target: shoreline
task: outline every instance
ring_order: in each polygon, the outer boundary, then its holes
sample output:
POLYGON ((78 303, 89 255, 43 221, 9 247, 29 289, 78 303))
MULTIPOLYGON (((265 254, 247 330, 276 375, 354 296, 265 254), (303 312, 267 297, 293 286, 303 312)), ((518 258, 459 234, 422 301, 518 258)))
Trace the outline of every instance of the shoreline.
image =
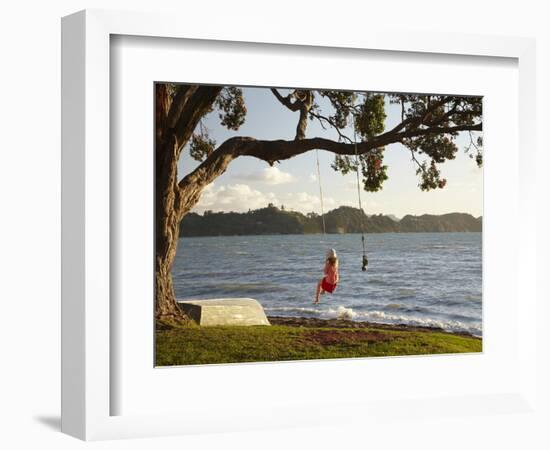
POLYGON ((294 317, 272 316, 267 315, 267 318, 272 325, 278 325, 295 327, 318 328, 340 328, 353 329, 372 328, 388 330, 416 332, 429 332, 445 333, 450 335, 471 337, 482 341, 482 337, 474 335, 466 331, 449 331, 439 327, 421 326, 415 326, 403 324, 387 324, 363 321, 355 321, 347 319, 332 318, 328 319, 301 317, 294 317))
MULTIPOLYGON (((323 232, 317 232, 313 233, 271 233, 249 234, 216 234, 194 235, 181 235, 177 238, 179 239, 214 237, 245 237, 249 236, 253 237, 264 236, 323 236, 323 232)), ((433 231, 365 231, 364 234, 371 234, 375 235, 384 234, 466 234, 470 233, 474 234, 482 234, 484 231, 446 231, 437 230, 433 231)), ((347 232, 343 233, 327 231, 325 235, 361 235, 361 232, 347 232)))

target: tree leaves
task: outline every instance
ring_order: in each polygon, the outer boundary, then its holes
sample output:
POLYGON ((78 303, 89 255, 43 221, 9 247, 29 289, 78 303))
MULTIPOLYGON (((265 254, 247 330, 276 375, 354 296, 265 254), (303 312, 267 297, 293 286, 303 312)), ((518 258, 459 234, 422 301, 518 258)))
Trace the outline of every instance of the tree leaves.
MULTIPOLYGON (((298 95, 303 92, 310 93, 306 110, 308 120, 318 120, 323 129, 334 129, 338 135, 338 141, 348 143, 381 140, 385 146, 389 142, 399 142, 408 148, 417 167, 416 173, 419 177, 419 187, 425 191, 444 188, 447 181, 441 177, 439 165, 456 157, 458 132, 456 127, 480 124, 482 115, 482 99, 478 97, 408 94, 394 94, 325 90, 294 90, 295 102, 301 101, 298 95), (387 118, 386 107, 387 103, 400 106, 401 122, 389 131, 385 131, 387 118)), ((359 163, 352 155, 336 155, 331 167, 344 175, 360 169, 363 176, 363 188, 367 191, 379 191, 387 177, 387 167, 383 163, 385 147, 381 145, 359 156, 359 163)), ((228 86, 223 88, 213 104, 218 113, 221 125, 236 132, 245 121, 247 112, 242 88, 228 86)), ((202 126, 192 136, 189 147, 191 156, 197 160, 202 161, 215 150, 216 143, 202 126)), ((465 150, 480 168, 483 162, 483 139, 478 131, 469 131, 470 143, 465 150)), ((304 114, 301 114, 298 133, 302 131, 305 136, 304 114)), ((290 97, 284 98, 279 95, 278 101, 285 105, 285 100, 290 101, 290 97)))
POLYGON ((441 189, 445 187, 447 180, 441 177, 441 173, 434 160, 432 159, 429 167, 426 162, 421 163, 416 171, 417 175, 420 175, 421 180, 419 186, 423 191, 427 191, 432 190, 437 188, 441 189))
POLYGON ((369 139, 383 132, 385 128, 386 113, 385 108, 384 95, 378 94, 365 94, 363 97, 363 102, 360 104, 359 111, 355 116, 355 128, 358 135, 364 139, 369 139))
POLYGON ((384 156, 384 147, 380 148, 376 148, 374 151, 370 152, 366 155, 361 155, 360 159, 363 178, 363 186, 365 191, 370 192, 376 192, 382 189, 383 182, 388 179, 387 171, 388 166, 382 164, 384 156))
MULTIPOLYGON (((480 123, 482 111, 482 99, 478 97, 466 97, 431 95, 401 94, 386 94, 328 91, 318 91, 319 95, 329 99, 333 110, 331 114, 323 116, 319 105, 315 104, 315 117, 321 120, 327 117, 321 124, 335 128, 340 140, 354 141, 344 133, 350 121, 355 124, 355 132, 361 141, 370 140, 384 133, 386 118, 386 99, 391 104, 401 105, 401 122, 388 132, 398 137, 400 133, 406 135, 399 141, 411 151, 412 159, 417 165, 417 173, 420 178, 419 187, 426 191, 445 188, 446 179, 442 178, 438 165, 456 157, 458 132, 424 132, 429 129, 442 129, 480 123)), ((383 183, 387 178, 387 166, 382 165, 384 148, 382 147, 360 157, 364 188, 368 191, 376 191, 382 188, 383 183)), ((483 161, 483 143, 482 136, 470 131, 471 144, 467 147, 467 151, 480 168, 483 161)), ((355 159, 344 155, 336 155, 331 168, 344 174, 358 169, 355 159)))
POLYGON ((241 88, 229 86, 231 87, 224 87, 220 94, 216 100, 215 104, 219 112, 219 116, 222 125, 231 130, 238 130, 245 121, 247 111, 241 88))
MULTIPOLYGON (((333 107, 333 114, 329 115, 328 117, 333 124, 340 129, 344 129, 348 123, 348 118, 354 107, 354 104, 357 97, 356 92, 344 91, 331 91, 321 90, 317 91, 320 96, 328 99, 333 107)), ((319 111, 319 105, 315 105, 315 109, 319 111)))
POLYGON ((189 150, 191 157, 198 161, 202 161, 211 154, 214 150, 217 142, 209 137, 208 130, 201 128, 202 133, 194 133, 191 138, 189 150))

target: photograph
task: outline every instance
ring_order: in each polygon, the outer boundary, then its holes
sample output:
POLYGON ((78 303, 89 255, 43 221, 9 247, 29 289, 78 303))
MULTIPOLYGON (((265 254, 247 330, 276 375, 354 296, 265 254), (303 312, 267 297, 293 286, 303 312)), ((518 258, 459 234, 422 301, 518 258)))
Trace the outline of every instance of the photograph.
POLYGON ((482 243, 483 215, 483 97, 461 94, 388 92, 292 87, 217 85, 160 81, 154 83, 154 234, 154 281, 155 367, 426 355, 481 353, 483 349, 482 243))
POLYGON ((447 4, 431 0, 380 2, 277 1, 270 9, 265 2, 206 0, 195 2, 23 0, 5 3, 0 16, 2 41, 2 217, 2 372, 0 450, 55 449, 90 450, 149 450, 155 446, 208 450, 355 449, 407 450, 550 449, 550 262, 550 150, 545 130, 550 122, 550 28, 546 2, 464 2, 447 4))

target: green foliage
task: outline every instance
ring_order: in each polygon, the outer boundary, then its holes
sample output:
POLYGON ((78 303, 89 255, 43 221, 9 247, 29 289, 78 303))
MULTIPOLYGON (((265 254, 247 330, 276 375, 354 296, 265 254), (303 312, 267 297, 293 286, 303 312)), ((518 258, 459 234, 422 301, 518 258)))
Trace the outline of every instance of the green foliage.
POLYGON ((368 192, 375 192, 381 189, 384 181, 388 178, 387 173, 388 166, 382 164, 384 155, 384 147, 380 148, 377 148, 365 155, 360 156, 363 178, 364 190, 368 192))
POLYGON ((357 165, 354 160, 351 156, 343 155, 335 155, 333 163, 331 165, 332 169, 341 173, 344 175, 348 174, 351 171, 357 171, 357 165))
POLYGON ((247 111, 241 88, 229 86, 231 87, 226 87, 222 90, 215 103, 219 112, 219 116, 222 125, 231 130, 238 130, 245 121, 247 111))
POLYGON ((468 214, 460 213, 451 213, 437 216, 426 214, 418 216, 408 215, 404 216, 399 222, 399 229, 403 232, 447 232, 451 231, 458 232, 468 231, 473 232, 482 232, 482 217, 476 218, 468 214))
MULTIPOLYGON (((481 118, 481 98, 471 97, 455 97, 423 95, 393 95, 390 102, 402 104, 402 118, 405 124, 402 131, 410 132, 464 125, 471 125, 481 118)), ((402 143, 411 151, 411 157, 417 165, 417 174, 420 178, 419 186, 423 190, 443 189, 446 185, 446 180, 441 177, 440 168, 436 165, 455 158, 457 150, 456 139, 459 133, 455 132, 421 134, 417 136, 403 139, 402 143)), ((471 144, 466 150, 473 159, 474 156, 479 167, 482 163, 482 138, 477 136, 477 146, 472 138, 471 144), (471 154, 472 148, 476 148, 476 155, 471 154)))
MULTIPOLYGON (((305 215, 298 212, 279 209, 273 205, 267 207, 242 213, 230 212, 226 213, 207 211, 202 216, 195 213, 188 213, 181 222, 180 235, 188 237, 197 236, 298 234, 317 234, 322 232, 322 216, 312 212, 305 215)), ((453 213, 439 216, 425 215, 417 217, 408 215, 399 222, 387 216, 381 215, 374 215, 368 216, 357 208, 343 206, 324 214, 326 229, 327 233, 359 233, 363 230, 368 233, 389 232, 408 232, 481 231, 481 220, 475 218, 468 214, 453 213)))
POLYGON ((423 136, 412 139, 407 139, 402 142, 411 150, 419 154, 424 154, 430 157, 430 159, 436 163, 442 163, 447 160, 451 160, 455 158, 458 149, 452 137, 445 135, 432 135, 427 136, 423 136))
POLYGON ((189 152, 190 152, 190 156, 196 160, 201 161, 210 155, 214 150, 216 145, 216 141, 210 138, 207 130, 205 130, 201 133, 194 133, 191 138, 189 152))
POLYGON ((374 325, 362 329, 343 328, 305 327, 274 325, 275 326, 228 327, 182 327, 170 329, 156 330, 156 366, 231 363, 265 361, 274 361, 387 356, 482 352, 482 341, 473 337, 456 335, 437 331, 415 331, 378 328, 374 325))
POLYGON ((368 192, 376 192, 382 189, 383 182, 388 179, 387 170, 389 166, 383 165, 384 152, 385 148, 381 147, 373 150, 367 154, 358 155, 358 157, 342 155, 336 155, 334 161, 331 165, 333 169, 340 172, 344 175, 352 171, 361 170, 363 186, 364 190, 368 192))
POLYGON ((480 135, 475 138, 470 134, 470 145, 466 147, 465 151, 466 151, 471 159, 475 159, 476 163, 478 167, 482 167, 483 163, 483 156, 482 152, 483 142, 483 137, 480 135), (472 151, 472 147, 474 150, 476 151, 472 151))
POLYGON ((376 94, 365 94, 358 113, 355 118, 355 130, 360 137, 364 139, 369 139, 383 132, 385 127, 386 114, 385 109, 384 95, 376 94))
MULTIPOLYGON (((223 88, 215 102, 215 106, 217 109, 221 125, 231 130, 238 130, 245 121, 247 111, 243 95, 242 89, 232 86, 223 88)), ((190 156, 198 161, 204 161, 214 150, 216 146, 216 141, 209 136, 209 131, 200 121, 197 129, 193 134, 189 143, 189 148, 190 156)), ((212 108, 207 112, 213 112, 212 108)))
POLYGON ((426 162, 421 163, 416 171, 417 175, 420 175, 421 182, 420 180, 419 186, 423 191, 427 191, 438 188, 444 188, 446 184, 447 180, 441 177, 440 172, 433 159, 428 167, 426 162))
POLYGON ((277 234, 303 234, 304 224, 309 220, 299 213, 291 211, 283 211, 271 204, 264 208, 249 211, 245 213, 237 213, 233 212, 225 213, 206 211, 203 216, 193 213, 187 214, 181 223, 180 232, 182 236, 221 235, 277 234))
MULTIPOLYGON (((321 90, 317 93, 322 97, 327 98, 330 102, 333 108, 333 112, 328 117, 336 127, 343 129, 347 126, 349 117, 354 105, 354 103, 357 97, 356 93, 348 91, 331 91, 321 90)), ((320 111, 319 105, 315 104, 314 110, 320 111)))
MULTIPOLYGON (((459 133, 455 131, 430 133, 422 133, 428 129, 441 129, 474 124, 481 119, 481 99, 472 97, 453 97, 426 95, 393 94, 389 95, 356 93, 353 97, 348 93, 342 97, 331 95, 332 106, 338 111, 330 117, 353 119, 356 133, 362 141, 372 139, 385 132, 385 98, 389 98, 390 103, 400 105, 402 122, 393 133, 402 133, 401 143, 410 150, 412 159, 417 165, 417 173, 420 179, 419 185, 422 190, 443 189, 447 181, 442 177, 438 165, 455 158, 457 150, 456 139, 459 133)), ((387 177, 387 166, 383 165, 384 147, 374 149, 364 155, 360 155, 359 164, 354 156, 336 155, 331 168, 344 174, 360 169, 363 176, 364 190, 372 192, 380 190, 387 177)), ((482 150, 483 144, 482 135, 470 131, 471 144, 466 148, 466 152, 481 167, 483 160, 482 150)))

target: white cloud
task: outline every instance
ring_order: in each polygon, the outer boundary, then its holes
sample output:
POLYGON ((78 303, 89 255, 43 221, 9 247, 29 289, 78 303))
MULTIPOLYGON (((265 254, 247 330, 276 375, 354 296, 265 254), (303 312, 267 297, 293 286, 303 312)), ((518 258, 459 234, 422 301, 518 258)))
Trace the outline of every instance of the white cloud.
POLYGON ((315 174, 311 173, 308 178, 309 178, 310 183, 311 182, 317 182, 317 176, 315 174))
POLYGON ((277 185, 289 183, 295 181, 295 177, 289 173, 281 170, 277 167, 273 166, 274 167, 267 167, 260 171, 254 172, 247 174, 237 175, 234 177, 241 180, 250 181, 256 181, 264 183, 268 185, 277 185))
MULTIPOLYGON (((299 192, 297 193, 291 193, 287 194, 282 198, 282 202, 287 210, 295 210, 303 213, 314 212, 320 214, 321 210, 321 204, 319 196, 310 194, 306 192, 299 192)), ((336 206, 336 202, 334 198, 330 197, 324 197, 323 200, 324 211, 325 213, 336 206)))
MULTIPOLYGON (((256 209, 266 207, 270 202, 279 207, 284 206, 287 211, 292 210, 304 213, 315 212, 320 214, 321 210, 319 197, 305 192, 289 193, 278 196, 271 192, 262 192, 244 184, 237 184, 217 186, 214 183, 205 188, 197 205, 193 208, 193 212, 202 213, 207 210, 228 212, 230 211, 241 212, 245 212, 251 209, 256 209)), ((325 213, 338 206, 334 197, 324 197, 323 205, 325 213)))
POLYGON ((226 211, 244 212, 250 209, 256 209, 265 207, 270 203, 278 204, 274 193, 270 192, 266 193, 250 188, 250 186, 243 184, 226 185, 217 187, 214 183, 205 188, 197 205, 193 208, 193 212, 203 213, 205 210, 220 211, 226 211))

